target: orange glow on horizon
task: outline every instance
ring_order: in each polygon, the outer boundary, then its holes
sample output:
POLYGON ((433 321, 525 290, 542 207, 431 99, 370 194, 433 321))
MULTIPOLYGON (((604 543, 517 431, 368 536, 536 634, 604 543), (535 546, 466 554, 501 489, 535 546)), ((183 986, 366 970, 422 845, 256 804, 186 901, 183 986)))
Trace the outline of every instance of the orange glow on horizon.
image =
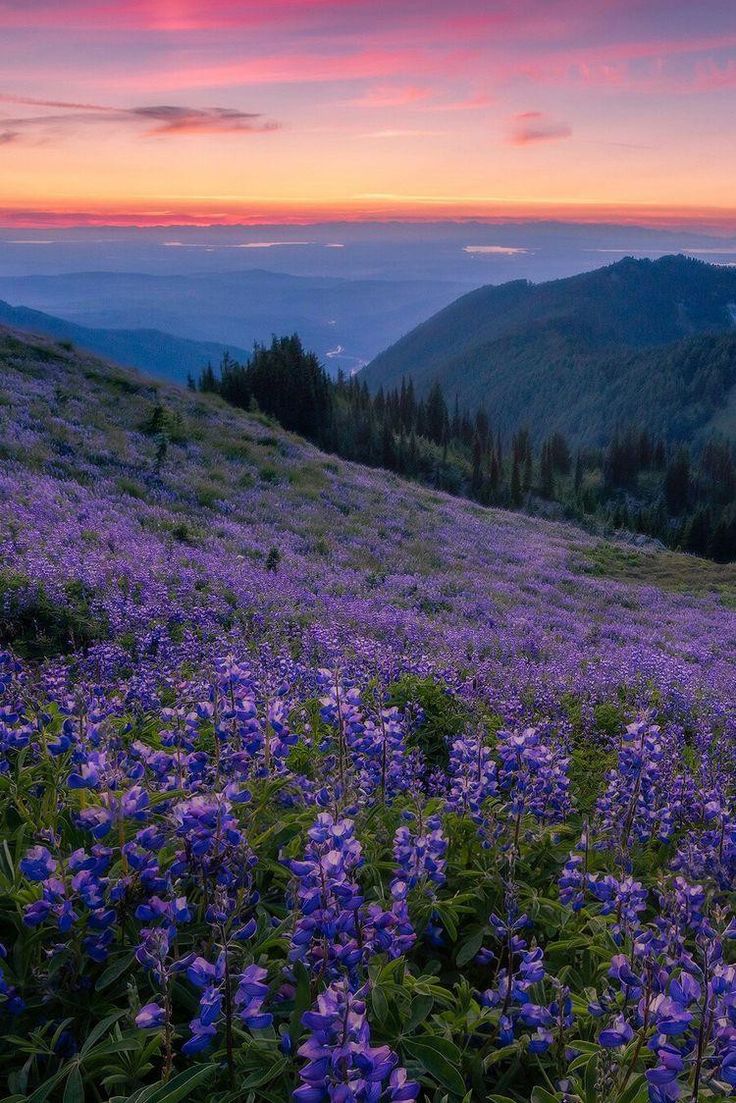
POLYGON ((282 225, 304 226, 334 222, 396 222, 479 221, 483 222, 552 221, 575 223, 609 223, 667 228, 693 228, 725 235, 736 233, 736 208, 676 207, 634 204, 559 202, 540 203, 494 199, 485 201, 454 202, 445 197, 417 202, 416 197, 392 197, 380 201, 359 199, 342 203, 251 200, 213 206, 184 201, 156 203, 149 200, 108 202, 85 205, 74 203, 50 204, 43 209, 31 208, 21 202, 0 204, 0 229, 99 227, 124 228, 224 227, 282 225))

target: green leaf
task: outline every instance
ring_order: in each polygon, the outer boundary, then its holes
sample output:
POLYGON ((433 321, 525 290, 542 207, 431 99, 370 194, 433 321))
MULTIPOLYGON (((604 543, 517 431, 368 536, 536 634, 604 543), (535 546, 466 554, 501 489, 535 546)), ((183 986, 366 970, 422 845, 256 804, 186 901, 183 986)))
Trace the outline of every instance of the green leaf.
POLYGON ((559 1103, 560 1096, 557 1094, 553 1094, 543 1087, 535 1086, 531 1094, 531 1103, 559 1103))
POLYGON ((83 1081, 79 1065, 75 1065, 72 1069, 67 1079, 63 1096, 63 1103, 84 1103, 85 1094, 83 1081))
POLYGON ((449 908, 439 906, 435 909, 439 918, 453 942, 456 941, 458 932, 455 918, 449 908))
POLYGON ((90 1053, 96 1042, 100 1040, 105 1034, 126 1012, 118 1011, 108 1016, 92 1028, 80 1050, 80 1058, 83 1058, 90 1053))
POLYGON ((594 1053, 586 1053, 580 1055, 571 1062, 567 1067, 568 1072, 574 1072, 582 1068, 586 1068, 589 1062, 594 1059, 594 1053))
POLYGON ((617 1103, 645 1103, 648 1098, 648 1087, 646 1079, 643 1074, 638 1074, 632 1081, 623 1093, 618 1097, 617 1103))
POLYGON ((418 995, 412 1000, 409 1018, 406 1024, 405 1031, 406 1034, 411 1034, 416 1027, 427 1018, 434 1004, 434 998, 430 995, 418 995))
POLYGON ((43 1103, 56 1085, 67 1073, 68 1067, 64 1066, 43 1083, 27 1098, 26 1103, 43 1103))
POLYGON ((596 1056, 592 1055, 587 1065, 584 1078, 584 1092, 586 1103, 596 1103, 596 1087, 598 1060, 596 1056))
POLYGON ((439 1036, 423 1035, 419 1038, 407 1038, 403 1040, 402 1047, 409 1056, 420 1063, 425 1070, 440 1084, 455 1095, 464 1096, 467 1087, 459 1070, 462 1058, 460 1050, 450 1041, 439 1036))
POLYGON ((582 1054, 591 1054, 600 1052, 600 1047, 598 1043, 582 1039, 575 1039, 568 1043, 570 1049, 578 1051, 582 1054))
POLYGON ((134 960, 134 954, 127 954, 112 963, 105 969, 97 980, 95 986, 95 991, 100 992, 114 983, 124 973, 134 960))
POLYGON ((501 1061, 519 1053, 519 1042, 514 1042, 493 1051, 484 1058, 483 1063, 484 1067, 487 1068, 501 1061))
POLYGON ((384 993, 381 988, 377 986, 371 991, 371 1003, 376 1019, 379 1024, 385 1022, 388 1015, 388 1002, 384 993))
MULTIPOLYGON (((93 1054, 89 1054, 97 1059, 117 1053, 135 1052, 142 1051, 143 1045, 145 1039, 140 1035, 136 1036, 130 1035, 127 1037, 107 1041, 95 1047, 93 1054)), ((159 1040, 154 1037, 154 1049, 159 1049, 159 1040)))
POLYGON ((156 1090, 150 1095, 146 1096, 146 1103, 178 1103, 179 1100, 184 1099, 198 1086, 206 1080, 215 1072, 216 1068, 213 1064, 201 1064, 185 1071, 172 1078, 166 1085, 156 1086, 156 1090))
POLYGON ((279 1057, 271 1067, 251 1074, 239 1084, 239 1089, 248 1089, 262 1086, 275 1079, 285 1071, 288 1065, 288 1061, 283 1057, 279 1057))
POLYGON ((301 1031, 301 1019, 303 1014, 311 1005, 311 985, 309 973, 302 962, 296 962, 293 969, 296 980, 295 1003, 291 1018, 289 1032, 293 1042, 297 1039, 301 1031))
POLYGON ((165 801, 183 799, 188 795, 186 791, 181 789, 176 790, 157 792, 151 792, 149 795, 149 807, 153 807, 165 801))
POLYGON ((483 943, 485 931, 481 929, 468 938, 459 948, 456 957, 456 963, 458 967, 462 967, 474 958, 480 949, 483 943))

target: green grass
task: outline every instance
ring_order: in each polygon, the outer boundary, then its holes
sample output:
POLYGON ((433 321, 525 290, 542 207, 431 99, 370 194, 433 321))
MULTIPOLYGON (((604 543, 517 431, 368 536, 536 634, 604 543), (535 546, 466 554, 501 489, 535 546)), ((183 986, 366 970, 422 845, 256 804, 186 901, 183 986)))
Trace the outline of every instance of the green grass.
POLYGON ((582 567, 585 573, 631 583, 657 587, 668 592, 685 593, 701 596, 711 593, 716 594, 728 605, 736 604, 736 564, 719 564, 693 556, 667 551, 651 551, 634 549, 604 542, 584 551, 582 567))

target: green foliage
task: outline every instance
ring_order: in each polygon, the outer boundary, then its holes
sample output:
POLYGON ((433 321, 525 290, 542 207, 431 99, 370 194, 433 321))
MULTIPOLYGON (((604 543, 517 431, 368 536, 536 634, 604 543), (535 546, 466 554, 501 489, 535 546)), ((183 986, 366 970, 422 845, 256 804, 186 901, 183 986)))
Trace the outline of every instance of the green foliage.
POLYGON ((736 596, 736 567, 732 564, 720 565, 689 556, 677 555, 670 552, 641 550, 607 542, 602 542, 584 551, 583 568, 589 573, 625 582, 656 586, 663 590, 701 595, 713 592, 721 595, 724 600, 733 600, 736 596))
POLYGON ((116 479, 116 488, 121 493, 140 500, 145 500, 146 496, 146 490, 140 483, 133 479, 123 476, 116 479))
POLYGON ((239 364, 227 354, 223 357, 218 377, 209 366, 199 378, 199 390, 216 392, 232 404, 248 409, 256 408, 278 419, 281 425, 325 444, 330 444, 330 381, 315 355, 306 351, 297 335, 288 337, 274 338, 270 347, 256 343, 247 364, 239 364))
POLYGON ((446 767, 448 760, 448 741, 462 732, 471 719, 466 707, 454 697, 447 688, 431 678, 422 679, 414 675, 405 675, 388 687, 387 694, 389 703, 405 711, 411 707, 417 711, 417 721, 408 740, 410 745, 418 747, 427 758, 430 765, 446 767))
POLYGON ((11 646, 19 657, 35 660, 44 659, 85 647, 107 636, 108 628, 102 617, 91 610, 91 597, 80 582, 67 583, 65 596, 61 600, 48 594, 44 586, 12 571, 2 570, 0 574, 0 642, 5 646, 11 646))
MULTIPOLYGON (((422 1100, 449 1103, 563 1103, 567 1097, 597 1103, 642 1103, 643 1070, 652 1064, 649 1049, 618 1054, 616 1094, 603 1094, 595 1082, 602 1049, 596 1040, 601 1024, 587 1008, 606 983, 612 954, 632 951, 628 942, 618 945, 594 902, 573 913, 556 898, 557 879, 580 828, 577 820, 567 825, 524 822, 513 877, 519 904, 544 952, 547 977, 532 988, 530 998, 545 1005, 557 995, 552 976, 571 987, 575 1021, 572 1027, 553 1027, 556 1043, 540 1057, 529 1053, 531 1029, 518 1031, 511 1043, 499 1045, 500 1006, 484 1006, 479 994, 493 982, 493 967, 474 960, 483 945, 502 960, 505 949, 487 918, 503 908, 509 873, 508 846, 482 848, 475 824, 465 817, 443 816, 449 843, 446 883, 430 894, 414 890, 407 905, 419 936, 416 951, 393 960, 377 953, 368 966, 367 1002, 372 1044, 392 1046, 410 1076, 422 1084, 422 1100), (442 933, 440 943, 430 942, 423 937, 430 919, 442 933), (567 1080, 567 1096, 553 1086, 567 1080)), ((114 1103, 235 1103, 289 1103, 302 1059, 295 1054, 307 1035, 301 1019, 323 985, 300 963, 293 963, 294 992, 274 998, 282 984, 292 917, 284 912, 285 858, 301 855, 313 808, 284 805, 276 799, 281 780, 253 779, 252 800, 241 809, 258 861, 258 929, 251 946, 255 959, 267 966, 279 1032, 290 1036, 291 1052, 283 1052, 276 1030, 235 1031, 233 1055, 235 1090, 228 1076, 224 1043, 191 1064, 180 1052, 188 1021, 196 1012, 197 996, 184 980, 173 983, 175 1022, 173 1070, 164 1076, 164 1032, 135 1029, 133 1018, 152 994, 151 981, 135 962, 132 951, 138 928, 131 923, 131 946, 114 946, 102 965, 79 957, 76 933, 56 949, 56 981, 46 1000, 47 1025, 33 1026, 22 1016, 5 1028, 0 1051, 0 1072, 7 1084, 7 1103, 71 1103, 107 1099, 114 1103), (58 1051, 65 1030, 79 1042, 70 1056, 58 1051)), ((38 967, 39 933, 22 925, 18 912, 33 897, 17 871, 18 861, 39 829, 61 833, 67 846, 77 845, 75 813, 86 797, 63 786, 68 763, 52 755, 34 759, 21 754, 0 786, 0 820, 6 828, 0 850, 0 936, 13 949, 7 963, 17 977, 38 967)), ((354 815, 366 859, 358 874, 367 898, 384 900, 392 870, 391 843, 398 820, 396 808, 362 806, 354 815)), ((408 675, 390 686, 391 696, 409 706, 422 702, 427 730, 455 734, 460 717, 452 697, 441 683, 408 675)), ((289 727, 301 737, 288 756, 288 769, 317 778, 315 745, 326 735, 317 698, 304 701, 289 715, 289 727)), ((217 951, 196 890, 188 900, 195 917, 182 929, 183 951, 196 946, 209 960, 217 951)), ((656 883, 672 855, 656 841, 634 853, 635 874, 656 883)), ((142 715, 129 735, 162 752, 158 715, 142 715)), ((593 710, 601 740, 614 726, 621 704, 603 701, 593 710)), ((617 873, 616 856, 604 850, 589 856, 596 867, 617 873)), ((46 735, 57 732, 64 717, 56 710, 43 720, 46 735)), ((212 728, 199 730, 199 750, 212 750, 212 728)), ((174 793, 152 793, 152 803, 167 803, 174 793)), ((511 828, 498 808, 498 824, 503 833, 511 828)), ((176 692, 170 687, 161 704, 174 704, 176 692)), ((173 856, 163 850, 158 857, 165 867, 173 856)), ((570 697, 567 709, 573 717, 578 700, 570 697)), ((426 805, 427 812, 438 811, 440 801, 426 805)), ((120 717, 120 735, 130 718, 120 717)))
POLYGON ((200 480, 194 488, 197 504, 201 507, 207 509, 213 509, 218 501, 222 499, 224 492, 221 486, 211 481, 200 480))
POLYGON ((571 795, 576 807, 585 815, 590 814, 602 789, 606 773, 615 764, 615 754, 612 750, 615 737, 620 734, 627 721, 625 710, 620 702, 598 702, 593 707, 593 731, 586 730, 583 715, 583 703, 580 697, 568 693, 562 700, 572 728, 573 739, 568 772, 570 777, 571 795))
POLYGON ((170 442, 180 444, 186 442, 187 434, 181 412, 177 410, 173 411, 166 408, 160 401, 156 401, 149 409, 141 425, 141 431, 148 436, 153 437, 160 441, 170 442))
POLYGON ((623 730, 626 723, 626 717, 620 704, 609 702, 599 702, 594 707, 594 718, 597 731, 603 735, 612 738, 623 730))
POLYGON ((571 796, 580 811, 585 814, 591 813, 602 789, 602 785, 606 772, 615 764, 615 755, 605 749, 603 744, 594 740, 580 742, 571 750, 568 772, 570 779, 571 796))

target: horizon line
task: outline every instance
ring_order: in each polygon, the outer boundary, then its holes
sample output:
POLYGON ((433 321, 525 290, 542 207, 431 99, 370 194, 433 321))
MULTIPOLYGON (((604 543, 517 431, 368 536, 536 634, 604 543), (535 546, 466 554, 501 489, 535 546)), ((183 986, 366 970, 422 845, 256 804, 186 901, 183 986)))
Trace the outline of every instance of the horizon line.
POLYGON ((329 203, 290 201, 244 200, 236 204, 188 203, 139 199, 117 202, 60 204, 36 206, 27 202, 0 203, 0 230, 123 229, 250 229, 269 226, 313 226, 328 223, 367 224, 530 223, 594 224, 659 229, 697 229, 724 234, 736 233, 736 207, 683 205, 677 204, 548 202, 469 198, 453 200, 449 197, 411 197, 394 197, 391 202, 367 203, 366 199, 329 203))

